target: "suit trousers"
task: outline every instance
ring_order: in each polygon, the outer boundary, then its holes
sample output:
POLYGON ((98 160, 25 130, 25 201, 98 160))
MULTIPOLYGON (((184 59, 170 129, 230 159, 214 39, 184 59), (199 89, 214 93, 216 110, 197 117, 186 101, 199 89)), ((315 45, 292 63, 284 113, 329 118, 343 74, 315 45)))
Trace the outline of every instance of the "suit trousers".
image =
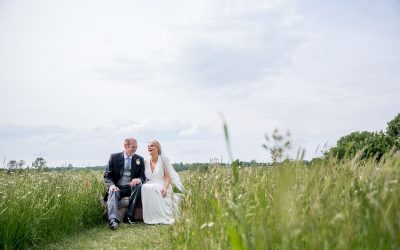
POLYGON ((141 183, 134 186, 127 186, 117 187, 121 190, 120 191, 112 192, 109 193, 107 202, 108 214, 108 218, 109 220, 114 219, 118 219, 118 203, 121 197, 130 197, 129 202, 128 208, 125 215, 130 217, 133 218, 134 209, 135 209, 138 199, 141 199, 141 189, 142 185, 141 183))

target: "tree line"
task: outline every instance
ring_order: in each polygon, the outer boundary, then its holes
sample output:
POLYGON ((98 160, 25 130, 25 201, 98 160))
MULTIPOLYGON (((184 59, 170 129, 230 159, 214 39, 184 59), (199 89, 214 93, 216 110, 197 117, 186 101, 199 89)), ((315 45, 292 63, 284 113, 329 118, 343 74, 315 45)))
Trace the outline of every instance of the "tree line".
MULTIPOLYGON (((391 151, 400 151, 400 113, 387 123, 386 131, 373 132, 367 131, 356 131, 342 137, 338 140, 335 146, 324 152, 324 156, 322 158, 315 158, 310 162, 326 159, 333 157, 342 160, 352 159, 357 156, 360 159, 371 159, 380 160, 383 155, 391 151)), ((282 136, 276 128, 270 138, 265 134, 266 143, 262 145, 266 150, 269 150, 272 159, 272 163, 259 163, 254 160, 247 162, 236 160, 236 163, 240 162, 239 166, 269 166, 281 161, 284 157, 285 152, 291 147, 290 132, 282 136)), ((176 171, 190 170, 205 170, 214 165, 224 166, 231 164, 223 162, 216 158, 211 158, 209 163, 174 163, 173 165, 176 171)), ((40 171, 62 171, 75 169, 70 163, 66 166, 52 168, 48 168, 46 160, 42 157, 37 157, 32 163, 31 168, 28 165, 28 169, 34 169, 40 171)), ((8 171, 18 170, 23 169, 26 162, 22 160, 10 160, 7 164, 8 171)), ((97 171, 104 171, 104 166, 88 166, 80 169, 85 169, 97 171)), ((302 159, 304 152, 299 150, 297 160, 302 159)), ((304 163, 310 163, 308 160, 304 163)), ((286 160, 290 159, 286 156, 286 160)))
POLYGON ((386 131, 373 132, 365 131, 356 131, 342 137, 338 140, 336 146, 329 149, 329 151, 325 152, 325 157, 335 157, 340 160, 345 159, 351 159, 357 156, 360 159, 372 159, 380 160, 383 155, 391 151, 396 151, 400 150, 400 112, 396 117, 387 123, 386 131))

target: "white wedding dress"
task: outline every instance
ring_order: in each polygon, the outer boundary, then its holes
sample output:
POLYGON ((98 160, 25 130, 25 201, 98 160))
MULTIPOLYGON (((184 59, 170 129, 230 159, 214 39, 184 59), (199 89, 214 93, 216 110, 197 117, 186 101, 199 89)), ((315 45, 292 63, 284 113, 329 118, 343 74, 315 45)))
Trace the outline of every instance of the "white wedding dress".
POLYGON ((151 171, 150 160, 145 160, 145 174, 147 181, 142 186, 141 194, 143 211, 143 221, 147 224, 172 224, 179 211, 178 205, 181 195, 173 192, 170 184, 167 195, 164 199, 160 193, 164 186, 164 175, 166 170, 171 178, 171 183, 174 183, 180 190, 184 189, 178 175, 173 168, 166 157, 159 156, 158 160, 153 172, 151 171))

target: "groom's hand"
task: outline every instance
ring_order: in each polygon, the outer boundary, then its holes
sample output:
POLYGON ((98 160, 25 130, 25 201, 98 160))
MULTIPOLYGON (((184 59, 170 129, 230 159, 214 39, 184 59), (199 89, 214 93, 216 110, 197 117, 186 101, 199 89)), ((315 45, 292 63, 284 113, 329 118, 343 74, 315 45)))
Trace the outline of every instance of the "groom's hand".
POLYGON ((136 186, 136 185, 141 183, 141 180, 139 178, 135 178, 134 180, 133 178, 130 184, 132 186, 136 186))

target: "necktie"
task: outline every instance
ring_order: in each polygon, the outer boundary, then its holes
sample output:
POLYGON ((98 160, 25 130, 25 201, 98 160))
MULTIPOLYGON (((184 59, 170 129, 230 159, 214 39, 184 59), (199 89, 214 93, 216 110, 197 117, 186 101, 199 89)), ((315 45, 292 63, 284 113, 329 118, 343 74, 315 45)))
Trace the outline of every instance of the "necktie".
POLYGON ((125 168, 130 169, 131 165, 131 158, 127 158, 126 160, 126 164, 125 168))

